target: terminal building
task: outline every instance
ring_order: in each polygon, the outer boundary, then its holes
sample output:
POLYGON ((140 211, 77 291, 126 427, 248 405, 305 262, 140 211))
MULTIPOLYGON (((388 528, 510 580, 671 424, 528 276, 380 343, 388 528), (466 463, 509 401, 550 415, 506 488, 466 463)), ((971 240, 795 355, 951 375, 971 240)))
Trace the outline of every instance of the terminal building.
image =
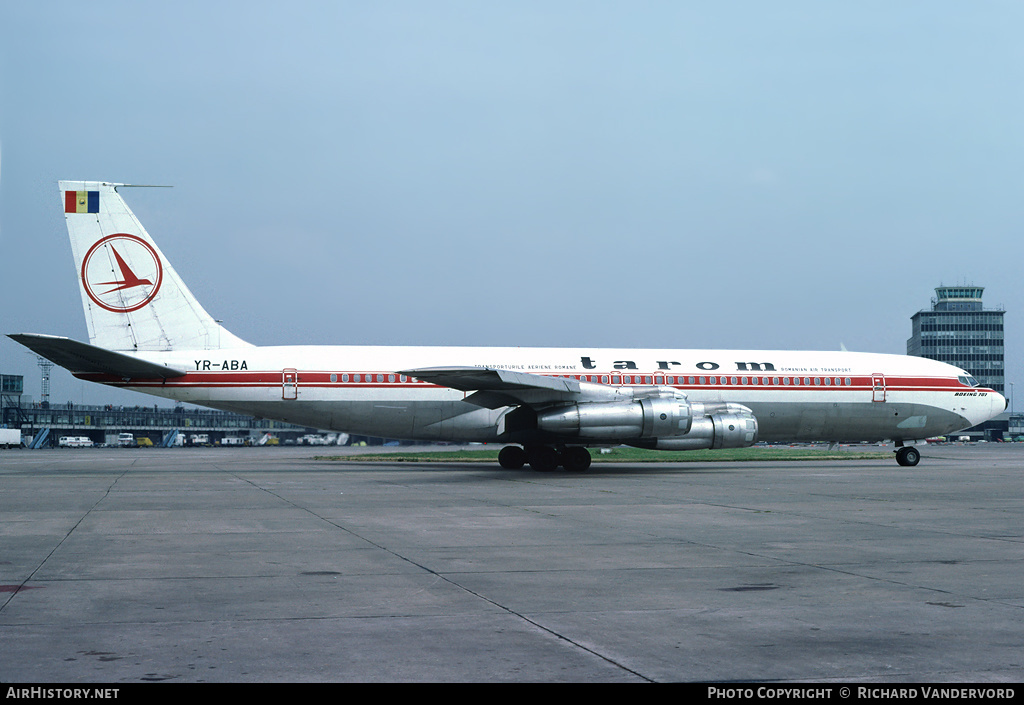
POLYGON ((182 405, 172 407, 111 405, 82 405, 69 402, 52 404, 47 401, 35 401, 23 394, 24 384, 22 375, 0 375, 0 428, 20 429, 23 446, 30 448, 45 448, 69 445, 68 440, 75 439, 75 445, 183 446, 313 444, 344 444, 348 442, 382 443, 384 439, 351 438, 346 434, 329 433, 310 428, 228 412, 182 405))
MULTIPOLYGON (((984 286, 941 286, 936 288, 930 309, 919 311, 912 316, 912 336, 907 341, 907 354, 944 362, 963 369, 975 378, 981 386, 990 388, 1006 396, 1005 384, 1004 318, 1005 310, 1001 308, 985 308, 982 301, 984 286)), ((981 426, 970 430, 972 438, 1000 439, 1007 433, 1011 434, 1009 414, 1004 414, 981 426)))

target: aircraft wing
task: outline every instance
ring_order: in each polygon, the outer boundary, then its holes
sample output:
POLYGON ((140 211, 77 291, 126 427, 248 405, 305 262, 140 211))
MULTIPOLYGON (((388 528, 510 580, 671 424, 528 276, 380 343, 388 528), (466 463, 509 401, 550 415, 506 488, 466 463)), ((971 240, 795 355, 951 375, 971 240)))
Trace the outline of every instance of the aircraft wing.
POLYGON ((11 334, 7 336, 39 355, 74 373, 95 373, 112 375, 123 378, 171 378, 185 376, 185 371, 139 359, 130 355, 112 351, 64 337, 35 334, 11 334))
POLYGON ((479 367, 435 367, 400 371, 400 373, 431 383, 473 393, 466 397, 465 401, 487 408, 496 409, 504 406, 539 405, 570 401, 578 398, 580 391, 579 380, 562 377, 550 377, 502 369, 479 367))

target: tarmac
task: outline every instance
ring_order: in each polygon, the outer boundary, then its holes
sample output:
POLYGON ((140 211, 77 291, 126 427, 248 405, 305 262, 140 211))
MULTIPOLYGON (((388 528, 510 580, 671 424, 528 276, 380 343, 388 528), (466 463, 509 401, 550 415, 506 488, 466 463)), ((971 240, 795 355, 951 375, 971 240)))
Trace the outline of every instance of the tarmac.
POLYGON ((314 456, 346 450, 317 448, 0 450, 0 681, 7 683, 276 682, 532 682, 1011 683, 1024 681, 1024 444, 926 446, 919 466, 903 469, 881 448, 878 460, 597 464, 585 473, 504 471, 491 464, 323 461, 314 456))

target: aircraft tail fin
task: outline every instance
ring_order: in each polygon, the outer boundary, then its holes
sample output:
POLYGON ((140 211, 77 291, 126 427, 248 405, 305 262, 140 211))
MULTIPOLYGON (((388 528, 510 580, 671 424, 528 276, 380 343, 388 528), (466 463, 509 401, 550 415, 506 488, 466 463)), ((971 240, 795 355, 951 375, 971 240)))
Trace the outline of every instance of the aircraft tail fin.
POLYGON ((60 181, 59 186, 80 285, 80 290, 91 344, 108 350, 125 351, 208 350, 250 346, 226 330, 203 309, 117 191, 123 184, 83 181, 60 181))

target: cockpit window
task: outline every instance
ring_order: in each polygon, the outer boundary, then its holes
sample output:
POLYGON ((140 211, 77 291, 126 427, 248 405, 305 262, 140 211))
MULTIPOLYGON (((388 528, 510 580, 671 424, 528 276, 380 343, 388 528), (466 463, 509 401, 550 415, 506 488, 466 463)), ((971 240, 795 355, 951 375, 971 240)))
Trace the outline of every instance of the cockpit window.
POLYGON ((972 387, 976 387, 980 386, 976 379, 969 375, 962 375, 958 377, 959 381, 966 386, 972 387))

